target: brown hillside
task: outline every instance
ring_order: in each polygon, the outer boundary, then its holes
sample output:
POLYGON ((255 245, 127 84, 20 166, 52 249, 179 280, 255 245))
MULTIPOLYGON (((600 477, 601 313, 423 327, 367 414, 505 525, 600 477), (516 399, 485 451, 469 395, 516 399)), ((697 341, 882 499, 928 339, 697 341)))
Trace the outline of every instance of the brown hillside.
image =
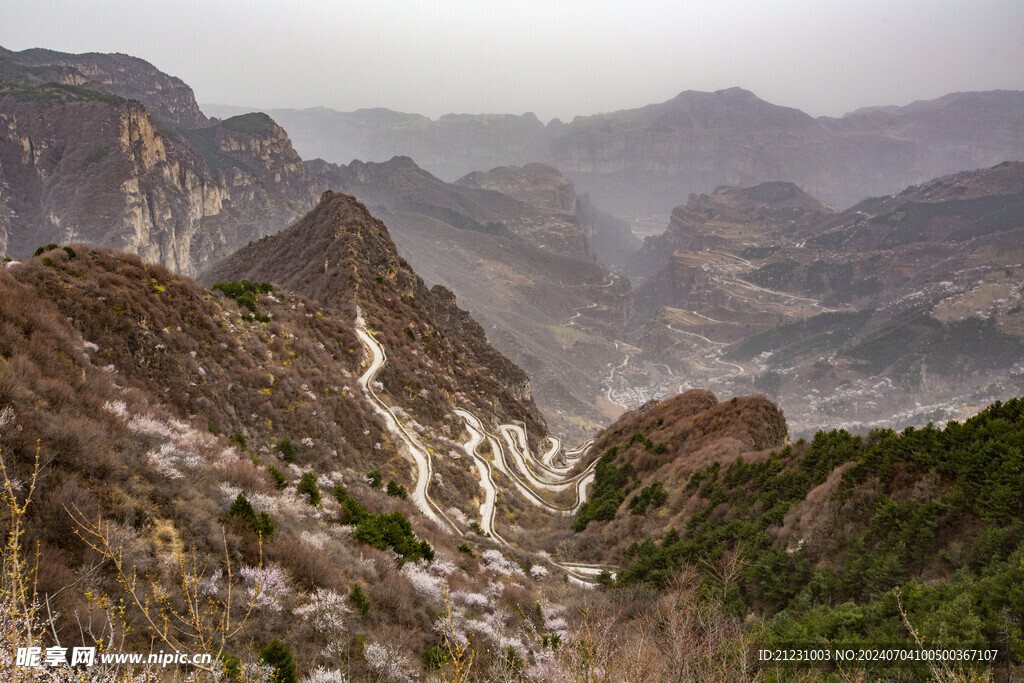
POLYGON ((245 279, 270 282, 309 297, 352 322, 359 311, 388 351, 389 361, 380 375, 386 389, 420 420, 435 424, 449 416, 452 406, 462 403, 504 420, 522 420, 536 435, 544 432, 543 421, 532 402, 528 376, 489 345, 482 329, 466 312, 456 307, 452 293, 440 286, 429 290, 404 259, 399 257, 385 225, 352 196, 327 191, 316 208, 284 232, 247 246, 204 274, 207 283, 245 279))
POLYGON ((659 537, 672 528, 683 528, 688 518, 698 510, 687 484, 695 473, 715 463, 723 467, 742 457, 747 463, 769 457, 769 449, 780 447, 786 442, 787 428, 782 412, 776 405, 761 395, 739 397, 720 403, 710 391, 694 389, 659 403, 648 404, 642 409, 626 414, 601 434, 595 442, 592 453, 613 454, 611 464, 618 468, 629 466, 627 481, 623 487, 627 495, 613 519, 606 522, 591 522, 578 536, 576 550, 594 561, 620 562, 625 547, 639 538, 659 537), (654 506, 641 515, 631 514, 631 503, 644 489, 659 486, 667 495, 665 502, 654 506))

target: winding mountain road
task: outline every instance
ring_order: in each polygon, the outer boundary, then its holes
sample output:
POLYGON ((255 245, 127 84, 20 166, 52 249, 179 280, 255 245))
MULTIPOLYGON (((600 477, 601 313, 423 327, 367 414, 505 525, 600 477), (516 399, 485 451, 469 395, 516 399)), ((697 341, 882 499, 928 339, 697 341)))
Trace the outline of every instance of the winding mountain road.
MULTIPOLYGON (((569 474, 575 464, 586 455, 593 443, 592 439, 574 449, 565 451, 561 466, 553 463, 562 448, 561 439, 547 436, 548 449, 536 460, 530 451, 527 433, 523 424, 504 424, 497 427, 508 447, 502 447, 501 440, 487 430, 480 419, 469 411, 461 408, 453 411, 464 423, 469 438, 463 445, 464 452, 473 460, 480 478, 480 485, 484 492, 484 499, 480 506, 480 530, 503 546, 512 547, 495 529, 497 488, 494 482, 494 469, 507 477, 517 491, 532 504, 554 514, 573 515, 587 501, 587 488, 595 479, 596 459, 583 471, 575 475, 569 474), (546 501, 539 491, 560 492, 571 488, 575 490, 575 501, 568 507, 546 501), (486 441, 491 449, 491 460, 480 454, 479 447, 486 441)), ((379 372, 387 362, 386 350, 372 334, 359 313, 356 319, 356 334, 370 356, 370 365, 359 378, 360 385, 378 413, 384 418, 388 430, 404 444, 416 473, 416 484, 411 495, 412 501, 423 514, 449 533, 465 535, 430 497, 429 487, 433 474, 431 454, 401 422, 395 413, 377 394, 373 385, 379 372)), ((567 572, 571 581, 593 587, 597 575, 604 569, 611 571, 614 567, 552 561, 567 572)))
POLYGON ((404 443, 416 469, 416 484, 412 493, 412 502, 430 519, 443 529, 458 531, 457 527, 429 497, 429 485, 433 472, 430 454, 404 426, 394 413, 374 391, 373 384, 377 375, 386 362, 387 358, 384 347, 376 340, 366 327, 364 319, 359 315, 356 320, 356 334, 371 356, 371 364, 359 379, 359 383, 376 410, 384 419, 389 431, 400 439, 404 443))

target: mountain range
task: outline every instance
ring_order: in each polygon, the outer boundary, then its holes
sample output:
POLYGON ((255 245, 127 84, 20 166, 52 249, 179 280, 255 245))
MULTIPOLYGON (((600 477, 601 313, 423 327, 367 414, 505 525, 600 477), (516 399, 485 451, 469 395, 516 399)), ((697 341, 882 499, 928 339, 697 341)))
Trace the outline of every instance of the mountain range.
MULTIPOLYGON (((599 198, 600 207, 622 217, 661 220, 689 193, 707 193, 720 185, 750 186, 769 181, 789 181, 834 207, 845 208, 867 197, 889 194, 942 175, 1024 157, 1024 93, 1009 91, 955 93, 901 107, 868 107, 839 118, 815 118, 796 109, 772 104, 739 87, 715 92, 685 91, 668 101, 639 108, 541 123, 534 115, 447 115, 435 121, 422 116, 372 108, 345 113, 322 108, 302 110, 274 109, 267 111, 288 130, 300 154, 343 164, 353 159, 378 163, 403 154, 443 180, 453 181, 472 171, 541 161, 557 168, 582 191, 599 198)), ((242 113, 242 108, 204 104, 206 110, 220 116, 242 113)))
MULTIPOLYGON (((934 673, 921 654, 946 648, 993 653, 941 675, 1014 679, 1024 658, 1024 518, 1024 366, 1023 162, 984 163, 999 145, 1016 157, 1019 93, 972 94, 824 120, 762 102, 743 90, 683 94, 667 104, 544 126, 534 117, 446 117, 439 122, 381 111, 359 113, 365 144, 378 144, 378 117, 407 145, 431 137, 453 171, 467 158, 476 166, 444 180, 419 157, 302 161, 284 129, 263 112, 207 119, 184 83, 131 56, 0 50, 0 310, 0 474, 6 507, 0 666, 17 672, 17 648, 95 646, 114 650, 210 652, 213 663, 144 675, 325 682, 356 680, 749 680, 924 677, 934 673), (803 644, 859 648, 884 642, 914 654, 914 662, 787 668, 764 662, 758 651, 803 644), (837 211, 825 187, 873 168, 863 185, 962 161, 955 171, 837 211), (618 214, 629 188, 637 207, 673 206, 665 230, 638 240, 618 214), (698 187, 681 206, 680 188, 723 175, 737 182, 698 187)), ((116 681, 123 671, 99 667, 89 677, 116 681)), ((53 665, 51 678, 77 672, 53 665)))

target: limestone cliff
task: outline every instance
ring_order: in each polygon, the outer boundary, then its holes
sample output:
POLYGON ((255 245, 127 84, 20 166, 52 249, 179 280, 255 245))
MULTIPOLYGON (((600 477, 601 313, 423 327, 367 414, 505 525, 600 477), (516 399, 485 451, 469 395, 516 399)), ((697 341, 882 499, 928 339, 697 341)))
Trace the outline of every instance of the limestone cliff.
POLYGON ((262 114, 222 122, 193 130, 164 128, 141 103, 71 85, 27 86, 0 82, 0 168, 5 214, 0 245, 3 256, 24 257, 41 244, 87 242, 125 250, 183 273, 194 274, 211 261, 252 240, 285 227, 315 203, 314 186, 283 130, 262 114))
POLYGON ((144 60, 124 54, 69 54, 43 49, 32 49, 15 52, 0 47, 0 80, 28 85, 55 83, 84 87, 90 90, 137 100, 146 106, 155 117, 165 122, 192 128, 208 125, 208 120, 199 109, 191 88, 180 79, 164 73, 144 60))

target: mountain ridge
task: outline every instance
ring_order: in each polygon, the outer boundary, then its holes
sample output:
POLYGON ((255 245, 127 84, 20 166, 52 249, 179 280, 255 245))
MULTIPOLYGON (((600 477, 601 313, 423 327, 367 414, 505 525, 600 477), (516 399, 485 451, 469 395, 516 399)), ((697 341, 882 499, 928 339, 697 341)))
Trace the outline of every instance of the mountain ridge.
MULTIPOLYGON (((958 93, 897 107, 866 107, 840 117, 812 117, 795 109, 771 104, 739 87, 712 92, 684 91, 668 101, 615 112, 575 117, 569 124, 556 120, 547 123, 507 114, 503 120, 517 132, 504 143, 498 141, 501 129, 488 125, 486 116, 460 115, 466 131, 423 116, 387 111, 389 119, 417 122, 403 131, 376 127, 367 109, 358 116, 326 109, 270 111, 290 131, 302 155, 345 164, 354 159, 382 162, 396 155, 412 156, 425 169, 449 181, 483 168, 541 162, 555 166, 583 191, 602 198, 603 207, 630 218, 667 214, 682 196, 710 191, 719 185, 748 186, 771 180, 792 181, 834 206, 847 207, 866 197, 895 192, 908 185, 967 168, 991 166, 1002 161, 1024 158, 1024 134, 1019 129, 1024 93, 1017 91, 986 91, 958 93), (723 138, 707 125, 713 117, 726 122, 738 138, 723 138), (476 149, 471 159, 460 160, 458 146, 476 149)), ((230 107, 208 105, 213 111, 232 112, 230 107)))

